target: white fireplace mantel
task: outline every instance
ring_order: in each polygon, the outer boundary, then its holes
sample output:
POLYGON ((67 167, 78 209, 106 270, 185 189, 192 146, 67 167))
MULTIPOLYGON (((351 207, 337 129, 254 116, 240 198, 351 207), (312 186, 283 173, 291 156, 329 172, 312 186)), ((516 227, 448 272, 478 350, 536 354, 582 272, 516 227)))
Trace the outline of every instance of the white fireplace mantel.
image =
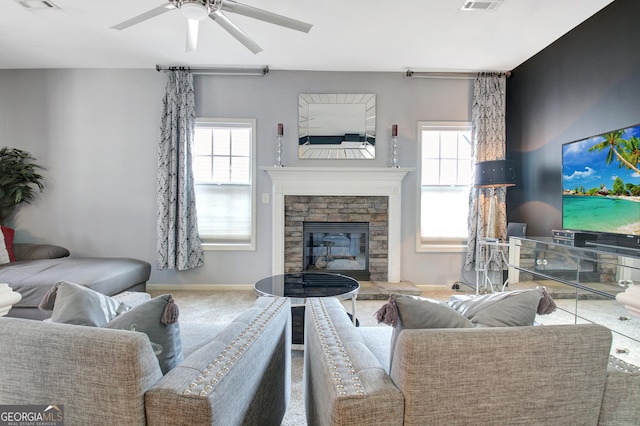
POLYGON ((407 173, 416 169, 409 168, 361 167, 355 168, 333 167, 260 167, 270 175, 272 182, 272 270, 273 275, 284 273, 284 226, 285 208, 284 197, 288 195, 373 196, 388 196, 388 281, 393 282, 400 282, 401 230, 401 192, 402 180, 407 173))

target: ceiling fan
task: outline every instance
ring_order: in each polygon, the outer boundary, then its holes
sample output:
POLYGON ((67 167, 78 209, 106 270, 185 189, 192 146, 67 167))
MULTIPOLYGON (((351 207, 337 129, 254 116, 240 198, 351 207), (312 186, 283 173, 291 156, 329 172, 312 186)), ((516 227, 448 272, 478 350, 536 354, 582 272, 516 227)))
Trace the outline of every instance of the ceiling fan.
POLYGON ((218 24, 252 52, 257 55, 263 49, 249 37, 225 15, 221 11, 234 13, 306 33, 311 29, 312 25, 298 20, 257 8, 239 3, 233 0, 169 0, 169 1, 153 9, 111 27, 113 29, 122 30, 171 10, 178 8, 187 19, 187 41, 186 48, 187 52, 195 51, 197 44, 199 22, 209 17, 218 24))

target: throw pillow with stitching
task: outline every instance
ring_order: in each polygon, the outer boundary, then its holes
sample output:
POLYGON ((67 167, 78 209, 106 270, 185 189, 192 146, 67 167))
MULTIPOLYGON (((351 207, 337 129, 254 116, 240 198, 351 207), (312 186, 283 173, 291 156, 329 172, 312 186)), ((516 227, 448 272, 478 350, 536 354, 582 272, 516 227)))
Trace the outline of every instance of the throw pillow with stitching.
POLYGON ((15 254, 13 248, 14 239, 15 231, 11 228, 3 226, 0 226, 1 232, 4 239, 4 245, 8 255, 10 263, 16 261, 15 254))
POLYGON ((43 299, 39 307, 42 310, 52 310, 51 322, 55 322, 79 325, 102 327, 119 314, 126 310, 127 306, 123 304, 118 300, 80 285, 65 281, 61 281, 55 285, 43 299))
POLYGON ((116 317, 107 324, 104 328, 120 329, 141 332, 147 334, 158 359, 163 375, 181 363, 183 359, 181 336, 178 321, 178 310, 171 294, 165 294, 135 306, 126 312, 116 317))
POLYGON ((543 296, 543 287, 527 290, 518 290, 488 294, 479 296, 452 296, 447 304, 474 323, 492 327, 511 326, 533 326, 538 307, 543 296))

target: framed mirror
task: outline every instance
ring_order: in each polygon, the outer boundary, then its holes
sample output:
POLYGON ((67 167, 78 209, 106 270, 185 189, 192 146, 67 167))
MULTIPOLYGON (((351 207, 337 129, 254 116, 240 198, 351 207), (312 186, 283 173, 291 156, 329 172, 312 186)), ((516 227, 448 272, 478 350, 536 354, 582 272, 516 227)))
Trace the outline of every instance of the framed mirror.
POLYGON ((299 159, 375 159, 376 103, 376 94, 299 94, 299 159))

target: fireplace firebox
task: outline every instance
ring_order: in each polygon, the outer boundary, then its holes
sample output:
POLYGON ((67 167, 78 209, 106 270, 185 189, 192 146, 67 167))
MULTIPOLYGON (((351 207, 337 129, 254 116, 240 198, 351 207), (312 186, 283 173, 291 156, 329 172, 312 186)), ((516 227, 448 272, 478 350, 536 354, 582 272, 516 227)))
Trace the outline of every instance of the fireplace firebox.
POLYGON ((314 222, 304 221, 303 226, 303 271, 339 273, 361 280, 369 281, 370 277, 369 266, 369 222, 314 222))

